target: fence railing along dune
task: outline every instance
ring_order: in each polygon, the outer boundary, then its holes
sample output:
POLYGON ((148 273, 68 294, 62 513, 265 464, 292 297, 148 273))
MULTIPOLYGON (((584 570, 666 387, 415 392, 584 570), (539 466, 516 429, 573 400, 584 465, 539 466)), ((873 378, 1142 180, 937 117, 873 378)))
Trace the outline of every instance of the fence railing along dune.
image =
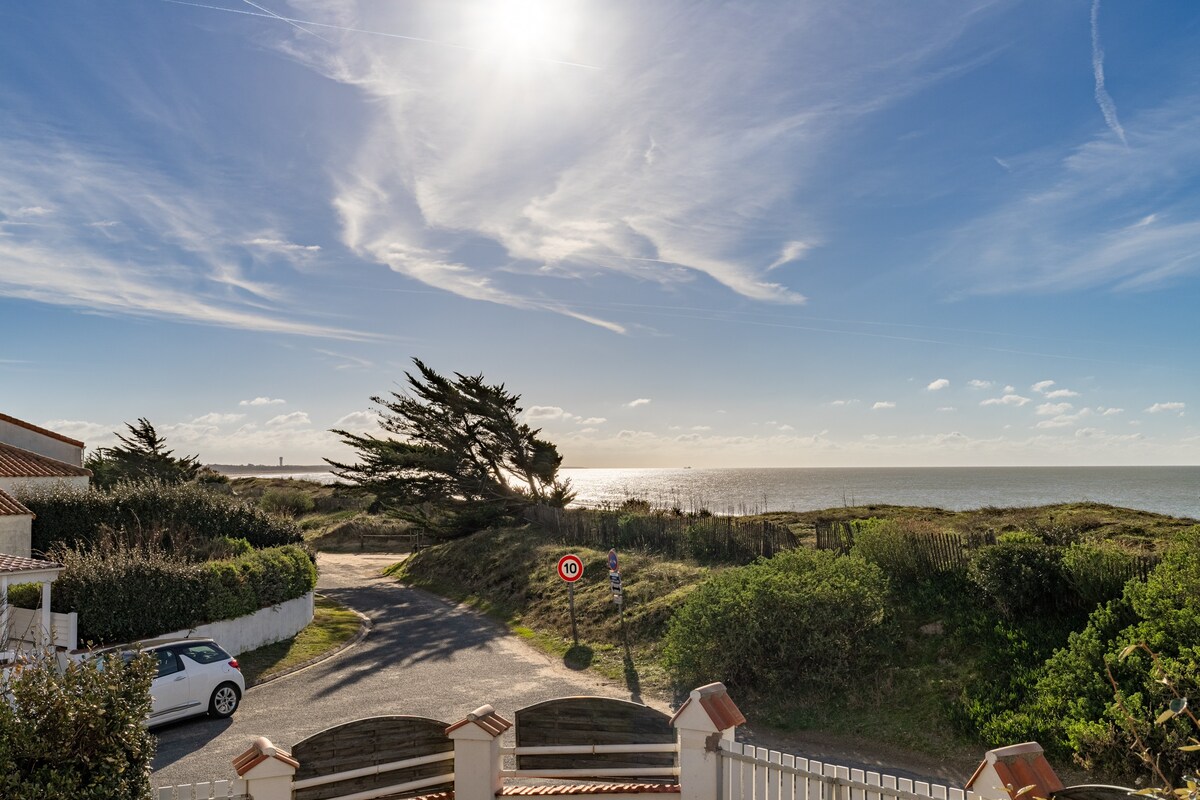
POLYGON ((692 559, 703 562, 730 563, 748 563, 761 556, 769 556, 798 546, 798 538, 790 529, 764 520, 750 520, 729 516, 701 515, 677 515, 666 512, 647 514, 624 514, 618 511, 556 508, 536 505, 527 512, 527 518, 551 533, 563 544, 601 549, 636 550, 674 558, 692 559))

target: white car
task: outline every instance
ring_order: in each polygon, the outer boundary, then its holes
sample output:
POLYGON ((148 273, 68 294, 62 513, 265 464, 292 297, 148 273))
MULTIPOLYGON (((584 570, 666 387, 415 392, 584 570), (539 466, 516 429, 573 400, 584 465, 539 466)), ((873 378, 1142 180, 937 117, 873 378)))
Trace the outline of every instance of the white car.
POLYGON ((158 670, 151 687, 152 707, 146 724, 152 727, 192 716, 204 714, 219 718, 229 717, 237 710, 245 690, 245 682, 236 660, 210 639, 174 639, 142 642, 133 647, 108 648, 107 653, 119 649, 124 657, 129 658, 138 650, 156 657, 158 670))

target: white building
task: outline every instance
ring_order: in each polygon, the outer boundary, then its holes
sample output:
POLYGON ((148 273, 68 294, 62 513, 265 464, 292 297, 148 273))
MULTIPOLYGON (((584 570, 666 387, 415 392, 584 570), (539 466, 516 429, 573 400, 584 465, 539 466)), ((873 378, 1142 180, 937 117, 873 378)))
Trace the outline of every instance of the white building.
POLYGON ((54 626, 50 609, 50 586, 62 570, 62 565, 33 557, 31 546, 33 513, 12 495, 19 487, 35 485, 66 485, 81 489, 87 489, 91 472, 82 467, 84 443, 4 414, 0 413, 0 661, 11 656, 13 645, 32 636, 34 644, 48 645, 56 640, 64 646, 75 647, 68 637, 53 636, 54 626), (21 609, 10 609, 7 600, 9 584, 41 583, 40 613, 36 615, 21 609))

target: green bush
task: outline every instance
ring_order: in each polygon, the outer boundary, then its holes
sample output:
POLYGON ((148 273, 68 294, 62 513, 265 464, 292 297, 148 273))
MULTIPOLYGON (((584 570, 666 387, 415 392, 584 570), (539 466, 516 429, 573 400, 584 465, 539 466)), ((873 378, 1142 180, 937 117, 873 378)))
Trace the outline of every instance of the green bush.
POLYGON ((1123 597, 1094 610, 1085 629, 1071 637, 1066 647, 1053 654, 1041 671, 1033 696, 1023 711, 1042 725, 1042 744, 1061 756, 1070 752, 1083 767, 1114 779, 1133 778, 1144 768, 1136 755, 1134 730, 1161 757, 1160 766, 1175 779, 1195 767, 1195 755, 1177 750, 1188 730, 1181 719, 1156 725, 1153 718, 1173 699, 1162 679, 1167 677, 1183 696, 1200 697, 1200 526, 1183 532, 1147 580, 1127 583, 1123 597), (1123 661, 1116 657, 1125 647, 1144 643, 1159 656, 1158 666, 1140 649, 1123 661), (1126 710, 1121 710, 1108 677, 1110 669, 1126 710))
POLYGON ((245 538, 255 548, 301 543, 302 538, 294 522, 272 515, 257 507, 194 485, 167 485, 143 482, 119 484, 108 491, 73 489, 65 486, 27 487, 18 493, 20 500, 36 515, 32 527, 32 547, 35 552, 47 552, 56 545, 91 548, 112 532, 118 532, 127 544, 140 544, 156 540, 169 550, 186 550, 192 545, 224 536, 245 538))
POLYGON ((315 501, 309 493, 297 488, 273 488, 264 492, 259 502, 261 507, 268 512, 294 517, 314 511, 315 501))
POLYGON ((1136 556, 1113 542, 1094 543, 1075 543, 1062 550, 1062 564, 1065 580, 1080 607, 1091 608, 1121 597, 1126 583, 1136 572, 1136 556))
POLYGON ((46 655, 0 678, 0 749, 0 796, 8 800, 147 800, 151 799, 150 772, 156 741, 142 723, 151 710, 150 687, 155 671, 154 659, 143 655, 126 666, 118 655, 109 656, 101 667, 91 662, 69 664, 61 672, 53 656, 46 655))
POLYGON ((872 518, 854 522, 852 553, 879 566, 895 583, 906 584, 920 583, 944 572, 960 572, 965 568, 966 562, 961 541, 957 535, 948 533, 926 522, 872 518))
POLYGON ((969 567, 969 576, 988 601, 1007 619, 1023 619, 1044 613, 1049 609, 1057 609, 1064 591, 1064 578, 1060 548, 1052 547, 1033 534, 1009 533, 1001 536, 995 545, 984 547, 975 552, 969 567))
POLYGON ((878 567, 858 558, 806 550, 795 550, 716 574, 696 588, 673 616, 665 638, 664 661, 677 686, 694 686, 718 679, 744 690, 767 691, 798 687, 823 687, 845 683, 857 669, 869 666, 878 649, 877 637, 883 621, 887 579, 878 567))
POLYGON ((82 641, 100 644, 137 641, 206 623, 240 616, 301 596, 316 586, 317 568, 304 550, 291 544, 281 547, 255 550, 234 558, 197 564, 179 561, 161 551, 119 547, 105 553, 59 548, 52 553, 65 567, 55 584, 51 602, 55 612, 76 611, 79 615, 79 636, 82 641))

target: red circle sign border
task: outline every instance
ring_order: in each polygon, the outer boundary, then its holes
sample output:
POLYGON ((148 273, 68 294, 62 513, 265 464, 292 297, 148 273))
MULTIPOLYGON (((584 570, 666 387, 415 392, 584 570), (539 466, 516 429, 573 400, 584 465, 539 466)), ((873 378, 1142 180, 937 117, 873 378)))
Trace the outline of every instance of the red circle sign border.
POLYGON ((557 565, 557 571, 560 578, 569 583, 577 582, 582 576, 583 572, 583 564, 581 559, 575 554, 567 554, 560 558, 557 565), (574 576, 570 576, 565 572, 564 566, 569 563, 577 565, 577 571, 574 576))

